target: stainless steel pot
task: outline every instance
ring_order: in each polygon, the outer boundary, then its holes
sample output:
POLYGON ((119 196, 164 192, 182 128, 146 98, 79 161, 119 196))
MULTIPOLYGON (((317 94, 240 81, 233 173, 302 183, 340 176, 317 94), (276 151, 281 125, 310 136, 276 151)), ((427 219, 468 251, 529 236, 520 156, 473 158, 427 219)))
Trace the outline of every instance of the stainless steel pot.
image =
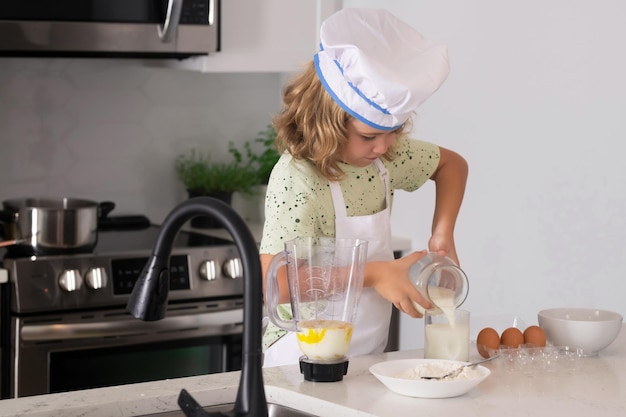
POLYGON ((75 252, 88 252, 93 249, 97 241, 97 234, 99 210, 99 203, 89 200, 70 198, 26 198, 24 199, 14 199, 3 201, 3 208, 0 212, 0 219, 4 224, 4 231, 3 238, 7 240, 15 240, 16 244, 10 250, 36 255, 75 252))

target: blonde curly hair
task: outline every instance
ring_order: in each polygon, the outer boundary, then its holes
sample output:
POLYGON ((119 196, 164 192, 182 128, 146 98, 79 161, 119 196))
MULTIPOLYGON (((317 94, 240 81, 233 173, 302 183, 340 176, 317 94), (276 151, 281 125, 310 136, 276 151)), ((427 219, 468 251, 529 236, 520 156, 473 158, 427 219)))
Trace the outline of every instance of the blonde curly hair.
MULTIPOLYGON (((317 75, 312 60, 302 72, 287 83, 283 91, 283 102, 281 110, 273 119, 273 124, 276 130, 276 146, 280 153, 285 151, 289 152, 293 158, 308 160, 314 163, 323 176, 334 181, 341 179, 344 173, 338 165, 340 154, 347 142, 347 123, 353 118, 337 104, 325 90, 317 75)), ((382 157, 391 160, 395 155, 392 145, 382 157)), ((395 130, 400 135, 405 126, 395 130)))

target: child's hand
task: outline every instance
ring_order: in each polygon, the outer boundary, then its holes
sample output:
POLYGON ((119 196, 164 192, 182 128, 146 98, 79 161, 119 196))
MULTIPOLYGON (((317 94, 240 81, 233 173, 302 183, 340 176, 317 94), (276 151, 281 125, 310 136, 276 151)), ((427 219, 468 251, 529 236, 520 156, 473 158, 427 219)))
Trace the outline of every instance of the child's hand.
POLYGON ((420 304, 425 310, 433 307, 431 303, 426 300, 409 279, 409 271, 412 265, 424 257, 428 253, 424 250, 418 252, 414 252, 406 256, 396 260, 384 262, 373 262, 369 264, 371 269, 367 273, 373 277, 372 285, 383 297, 393 303, 397 309, 414 318, 419 318, 424 315, 414 307, 413 302, 420 304))
POLYGON ((433 234, 429 240, 429 250, 432 252, 436 252, 440 255, 449 257, 458 265, 460 265, 459 262, 455 247, 454 239, 451 237, 445 237, 435 234, 433 234))

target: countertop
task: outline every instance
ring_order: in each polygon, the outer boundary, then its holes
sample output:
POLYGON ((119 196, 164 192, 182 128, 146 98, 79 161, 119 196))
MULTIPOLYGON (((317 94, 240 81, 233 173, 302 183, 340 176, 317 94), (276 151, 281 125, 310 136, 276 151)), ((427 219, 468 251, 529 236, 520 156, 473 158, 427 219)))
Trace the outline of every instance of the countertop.
MULTIPOLYGON (((377 362, 406 358, 422 358, 422 349, 359 357, 350 359, 348 373, 340 383, 313 383, 304 381, 297 365, 264 369, 264 377, 267 400, 322 416, 362 417, 382 416, 478 416, 482 417, 549 416, 585 417, 590 416, 624 417, 626 412, 626 327, 623 327, 618 339, 596 357, 579 358, 557 364, 546 371, 523 366, 513 367, 502 357, 486 364, 493 372, 484 382, 463 396, 445 399, 423 399, 401 396, 390 391, 369 373, 369 367, 377 362)), ((30 397, 0 401, 0 416, 51 417, 125 417, 177 410, 176 400, 180 389, 185 388, 204 406, 234 401, 240 372, 218 374, 30 397)))

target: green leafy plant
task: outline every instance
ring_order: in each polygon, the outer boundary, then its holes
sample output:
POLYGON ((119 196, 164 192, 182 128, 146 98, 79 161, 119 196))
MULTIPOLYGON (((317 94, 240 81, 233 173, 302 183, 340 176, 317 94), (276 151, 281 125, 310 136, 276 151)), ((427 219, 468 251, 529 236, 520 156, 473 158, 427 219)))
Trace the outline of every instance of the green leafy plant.
POLYGON ((267 184, 272 170, 274 166, 278 161, 280 156, 275 146, 276 132, 272 124, 268 124, 265 129, 259 132, 257 137, 252 142, 248 141, 243 144, 243 151, 237 149, 233 143, 230 144, 229 151, 236 161, 246 165, 251 169, 255 171, 257 176, 258 184, 267 184))
POLYGON ((241 159, 233 158, 233 161, 221 162, 213 161, 209 153, 203 153, 193 149, 188 153, 178 156, 175 162, 175 169, 178 176, 188 191, 207 194, 216 193, 230 193, 235 192, 250 193, 252 189, 258 182, 258 178, 257 173, 249 163, 244 163, 241 159))

